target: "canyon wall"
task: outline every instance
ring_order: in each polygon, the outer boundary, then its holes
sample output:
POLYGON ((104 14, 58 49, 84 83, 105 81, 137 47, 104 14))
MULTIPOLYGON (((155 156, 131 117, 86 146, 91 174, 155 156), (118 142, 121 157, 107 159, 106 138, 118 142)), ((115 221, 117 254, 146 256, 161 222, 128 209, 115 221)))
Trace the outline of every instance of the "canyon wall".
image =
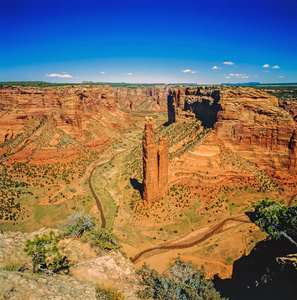
POLYGON ((19 134, 23 131, 23 127, 27 121, 33 118, 41 120, 47 120, 52 117, 55 121, 58 128, 69 132, 78 138, 82 135, 83 123, 87 120, 83 120, 86 115, 95 114, 103 107, 111 113, 116 113, 116 104, 113 89, 108 86, 100 86, 95 88, 85 87, 70 87, 37 89, 31 88, 13 88, 0 90, 1 107, 0 124, 0 144, 12 138, 19 134))
POLYGON ((169 152, 168 139, 160 137, 158 151, 155 143, 154 124, 152 119, 147 119, 145 125, 143 133, 143 182, 144 188, 143 197, 144 205, 146 206, 158 200, 163 196, 167 189, 168 183, 168 174, 169 156, 169 152))
POLYGON ((26 159, 35 153, 43 151, 44 153, 39 155, 42 160, 46 160, 50 157, 57 159, 57 156, 72 156, 70 148, 80 151, 90 150, 99 151, 107 145, 111 140, 120 138, 119 132, 132 124, 128 116, 118 109, 113 88, 107 85, 89 86, 80 85, 76 86, 53 87, 43 88, 4 87, 0 91, 0 145, 0 156, 5 155, 17 161, 26 159))
POLYGON ((166 105, 165 101, 167 96, 167 86, 163 85, 158 86, 136 87, 135 88, 129 87, 119 87, 113 88, 115 93, 115 98, 117 103, 120 108, 125 110, 132 111, 166 111, 166 105))
POLYGON ((212 128, 217 119, 217 113, 220 109, 219 101, 220 99, 220 91, 214 88, 196 87, 178 87, 176 88, 171 88, 168 93, 167 103, 168 109, 168 122, 172 123, 188 115, 188 111, 194 113, 197 119, 201 120, 204 127, 208 128, 212 128))
POLYGON ((225 142, 230 148, 259 166, 264 169, 270 167, 274 169, 283 168, 295 174, 297 173, 296 162, 297 158, 296 125, 297 105, 293 103, 279 103, 277 98, 259 90, 249 88, 233 87, 213 87, 182 87, 172 88, 168 94, 168 119, 169 123, 177 121, 193 113, 197 119, 201 120, 203 126, 207 128, 213 128, 217 137, 225 142))

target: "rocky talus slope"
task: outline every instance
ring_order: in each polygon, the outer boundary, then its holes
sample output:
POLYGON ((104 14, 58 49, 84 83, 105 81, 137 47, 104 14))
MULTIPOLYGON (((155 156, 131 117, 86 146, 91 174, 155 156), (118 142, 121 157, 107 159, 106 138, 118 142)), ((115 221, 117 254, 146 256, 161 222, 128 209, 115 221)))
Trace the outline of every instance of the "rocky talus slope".
POLYGON ((40 236, 49 233, 50 229, 40 229, 39 231, 30 233, 10 232, 0 233, 0 299, 16 299, 20 300, 27 299, 96 299, 96 284, 102 284, 105 286, 110 286, 122 291, 126 299, 138 299, 135 294, 138 287, 138 279, 134 265, 120 254, 114 252, 99 256, 89 244, 85 243, 78 239, 70 238, 61 240, 58 245, 63 255, 67 255, 67 257, 73 265, 70 269, 70 275, 40 275, 32 273, 31 257, 30 259, 23 250, 26 239, 33 239, 36 234, 40 236), (2 270, 10 262, 17 263, 23 267, 24 272, 14 272, 2 270))

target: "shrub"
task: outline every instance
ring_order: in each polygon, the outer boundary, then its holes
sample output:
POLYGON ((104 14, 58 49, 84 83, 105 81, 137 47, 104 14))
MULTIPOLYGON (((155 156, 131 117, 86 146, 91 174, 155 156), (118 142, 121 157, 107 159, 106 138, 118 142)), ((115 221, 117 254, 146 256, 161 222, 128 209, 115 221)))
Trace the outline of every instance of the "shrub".
POLYGON ((271 237, 277 239, 281 237, 287 238, 289 241, 297 247, 296 239, 297 237, 297 207, 296 205, 288 207, 282 203, 270 201, 266 198, 253 204, 254 211, 250 212, 254 219, 256 225, 259 226, 262 231, 266 231, 271 237))
POLYGON ((99 229, 95 229, 86 233, 83 239, 84 242, 88 242, 93 247, 98 247, 99 249, 99 253, 100 255, 104 253, 105 252, 113 251, 113 250, 122 252, 121 251, 121 246, 119 243, 115 234, 111 232, 111 230, 103 228, 99 229))
POLYGON ((137 272, 141 277, 141 284, 147 287, 143 290, 139 291, 138 294, 141 299, 165 299, 184 300, 188 299, 195 300, 202 300, 206 299, 211 300, 221 300, 219 292, 216 291, 213 285, 212 281, 205 279, 204 269, 200 269, 189 261, 189 263, 183 262, 179 257, 176 258, 174 263, 167 272, 160 274, 145 265, 137 272))
POLYGON ((96 298, 102 300, 124 300, 124 297, 122 293, 115 289, 111 287, 106 287, 102 285, 97 285, 96 290, 96 298))
POLYGON ((69 272, 69 262, 65 256, 63 257, 59 251, 59 249, 57 246, 59 239, 59 237, 55 236, 54 232, 50 231, 49 235, 44 234, 41 238, 36 234, 33 240, 27 240, 25 246, 24 250, 28 256, 31 256, 33 269, 33 272, 39 273, 43 272, 48 273, 56 273, 62 271, 69 272))
POLYGON ((80 212, 73 212, 75 213, 69 216, 68 217, 68 221, 62 226, 65 227, 64 234, 66 236, 76 236, 80 237, 86 231, 90 231, 95 225, 95 221, 93 217, 89 215, 84 214, 83 212, 79 213, 80 212))
POLYGON ((76 189, 74 187, 70 187, 69 189, 72 193, 76 193, 76 189))

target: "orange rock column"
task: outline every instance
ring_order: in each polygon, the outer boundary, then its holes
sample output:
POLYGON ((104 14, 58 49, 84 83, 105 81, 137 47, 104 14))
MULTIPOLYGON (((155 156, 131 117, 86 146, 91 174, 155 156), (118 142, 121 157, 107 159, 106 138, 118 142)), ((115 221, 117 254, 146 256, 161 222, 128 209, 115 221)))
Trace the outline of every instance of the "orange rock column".
POLYGON ((154 125, 152 119, 148 119, 145 125, 143 135, 143 182, 144 188, 143 197, 144 205, 146 206, 157 200, 159 197, 158 173, 158 160, 157 149, 154 140, 154 125))
POLYGON ((160 137, 159 139, 158 156, 158 174, 159 194, 162 198, 167 190, 168 184, 168 177, 169 157, 169 145, 168 138, 164 138, 160 137))

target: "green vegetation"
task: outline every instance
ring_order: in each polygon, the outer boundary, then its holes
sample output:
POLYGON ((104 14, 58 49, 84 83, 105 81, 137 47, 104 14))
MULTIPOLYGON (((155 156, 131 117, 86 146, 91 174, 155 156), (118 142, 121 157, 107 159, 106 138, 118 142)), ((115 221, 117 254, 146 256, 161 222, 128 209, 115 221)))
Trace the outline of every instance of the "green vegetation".
POLYGON ((97 285, 96 290, 96 298, 102 300, 123 300, 125 299, 122 293, 117 290, 114 288, 110 287, 106 287, 103 285, 97 285))
MULTIPOLYGON (((69 86, 82 85, 86 85, 83 83, 55 83, 40 81, 9 81, 5 82, 0 82, 0 88, 2 88, 6 86, 11 86, 32 87, 37 87, 41 88, 48 87, 69 86)), ((108 85, 114 87, 120 87, 135 88, 145 86, 153 86, 157 84, 138 84, 122 83, 102 82, 88 82, 87 85, 108 85)))
POLYGON ((24 265, 16 261, 12 260, 5 262, 3 267, 1 268, 4 270, 14 272, 22 272, 26 269, 24 265))
POLYGON ((68 221, 62 226, 66 229, 64 229, 64 236, 75 236, 80 237, 82 236, 84 232, 89 231, 94 227, 95 227, 95 222, 94 218, 89 215, 84 214, 83 212, 79 213, 80 212, 73 212, 75 213, 69 216, 68 217, 68 221))
POLYGON ((57 245, 59 241, 59 237, 55 235, 53 231, 50 231, 49 235, 44 234, 41 238, 37 234, 32 241, 27 239, 24 250, 27 254, 27 255, 31 257, 32 261, 33 271, 35 273, 42 273, 42 272, 50 274, 55 273, 62 271, 69 272, 69 262, 65 256, 63 257, 59 251, 57 245))
POLYGON ((95 219, 91 216, 83 213, 74 212, 74 214, 68 216, 68 220, 63 226, 64 229, 63 236, 69 236, 82 237, 82 241, 89 244, 98 250, 99 256, 106 252, 113 251, 118 251, 122 252, 121 247, 115 234, 109 229, 96 227, 95 219))
POLYGON ((259 226, 261 230, 266 232, 272 237, 276 239, 283 237, 287 239, 297 247, 297 244, 295 240, 293 240, 297 238, 297 207, 296 205, 288 207, 282 203, 271 201, 267 199, 259 201, 253 205, 254 211, 251 212, 255 220, 255 224, 259 226))
POLYGON ((199 268, 190 262, 186 263, 179 258, 176 258, 174 263, 167 272, 160 274, 145 265, 138 272, 141 277, 141 284, 147 287, 143 290, 139 290, 138 295, 143 299, 153 299, 184 300, 188 299, 195 300, 202 300, 207 299, 211 300, 222 299, 219 294, 215 289, 212 282, 209 280, 205 279, 205 274, 204 269, 199 268))
POLYGON ((24 193, 28 194, 30 191, 21 191, 21 188, 29 187, 27 183, 14 180, 13 179, 11 174, 9 174, 8 169, 5 165, 1 165, 0 170, 1 181, 0 184, 0 220, 6 220, 14 221, 21 215, 25 213, 25 208, 19 203, 18 198, 24 193))
POLYGON ((121 247, 121 246, 118 241, 116 236, 111 230, 103 228, 104 229, 95 229, 90 231, 85 234, 83 240, 84 242, 88 242, 92 247, 94 247, 98 248, 99 255, 101 255, 106 252, 113 251, 118 251, 122 252, 121 247))
POLYGON ((259 89, 275 96, 280 100, 285 101, 297 101, 297 89, 296 84, 294 85, 265 85, 253 87, 254 88, 259 89))
POLYGON ((76 85, 72 83, 53 83, 41 81, 9 81, 7 82, 0 82, 0 88, 2 88, 6 86, 12 86, 31 87, 37 87, 42 88, 46 87, 59 86, 72 85, 76 85))

